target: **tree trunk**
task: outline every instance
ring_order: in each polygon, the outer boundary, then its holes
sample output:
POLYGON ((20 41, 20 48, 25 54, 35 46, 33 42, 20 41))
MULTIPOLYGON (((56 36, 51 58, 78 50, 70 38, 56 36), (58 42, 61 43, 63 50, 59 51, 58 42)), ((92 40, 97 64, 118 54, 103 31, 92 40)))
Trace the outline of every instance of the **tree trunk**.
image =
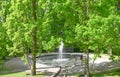
MULTIPOLYGON (((33 46, 32 53, 32 60, 31 73, 32 76, 36 75, 36 60, 37 46, 37 26, 35 26, 32 31, 32 39, 33 37, 32 42, 33 46)), ((37 1, 36 0, 32 0, 32 4, 33 12, 33 16, 35 23, 37 20, 36 10, 37 8, 37 1)))
POLYGON ((112 48, 110 47, 109 51, 109 55, 112 56, 112 48))
MULTIPOLYGON (((89 56, 88 43, 85 49, 85 52, 87 56, 86 55, 85 64, 85 72, 84 77, 90 77, 89 64, 89 56)), ((89 2, 90 4, 89 0, 84 0, 84 4, 83 2, 84 7, 83 11, 85 15, 84 24, 84 26, 87 26, 87 23, 89 19, 89 6, 90 6, 89 2)), ((89 41, 89 37, 87 35, 85 38, 85 42, 88 42, 89 41)))
POLYGON ((6 60, 6 57, 4 56, 3 55, 2 60, 6 60))
POLYGON ((33 43, 32 56, 32 62, 31 71, 31 75, 36 75, 36 59, 37 47, 37 27, 35 27, 32 32, 33 43))
POLYGON ((36 75, 36 54, 32 54, 32 63, 31 70, 31 74, 32 76, 36 75))
POLYGON ((85 51, 85 52, 87 56, 86 55, 85 64, 85 72, 84 77, 90 77, 89 64, 89 52, 87 48, 85 51))

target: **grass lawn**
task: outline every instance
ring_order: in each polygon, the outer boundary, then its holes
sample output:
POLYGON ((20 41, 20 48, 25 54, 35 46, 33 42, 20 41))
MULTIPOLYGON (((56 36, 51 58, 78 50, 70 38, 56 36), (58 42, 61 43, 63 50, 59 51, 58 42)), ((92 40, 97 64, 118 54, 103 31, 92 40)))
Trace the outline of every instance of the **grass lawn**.
POLYGON ((0 74, 0 77, 45 77, 42 75, 38 75, 34 76, 26 75, 26 72, 15 72, 17 73, 12 73, 0 74))
POLYGON ((3 68, 1 69, 0 67, 0 77, 45 77, 41 74, 42 75, 39 74, 35 76, 25 75, 28 73, 24 71, 25 72, 13 72, 9 69, 4 67, 4 70, 3 68))
POLYGON ((120 68, 118 68, 110 71, 97 74, 93 74, 93 77, 120 77, 120 68))
MULTIPOLYGON (((120 77, 120 68, 119 68, 109 71, 101 73, 93 74, 92 73, 92 77, 120 77)), ((82 76, 77 76, 80 77, 82 76)))

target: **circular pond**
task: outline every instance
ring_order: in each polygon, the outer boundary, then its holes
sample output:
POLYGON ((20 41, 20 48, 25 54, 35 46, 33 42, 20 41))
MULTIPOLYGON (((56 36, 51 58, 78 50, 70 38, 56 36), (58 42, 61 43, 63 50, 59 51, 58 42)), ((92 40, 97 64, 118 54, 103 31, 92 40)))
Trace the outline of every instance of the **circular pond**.
POLYGON ((42 54, 41 56, 37 56, 36 59, 37 61, 35 62, 40 63, 51 66, 59 66, 64 67, 74 65, 80 65, 84 62, 82 62, 83 60, 86 56, 86 54, 82 53, 62 53, 63 58, 62 56, 62 58, 57 57, 59 56, 59 53, 51 53, 47 54, 42 54))

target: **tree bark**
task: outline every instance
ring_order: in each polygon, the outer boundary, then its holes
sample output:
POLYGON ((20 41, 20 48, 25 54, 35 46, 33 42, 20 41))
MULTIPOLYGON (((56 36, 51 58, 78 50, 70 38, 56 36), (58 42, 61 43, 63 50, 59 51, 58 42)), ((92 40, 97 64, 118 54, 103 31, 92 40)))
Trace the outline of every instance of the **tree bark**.
MULTIPOLYGON (((31 73, 32 76, 36 75, 36 60, 37 46, 37 26, 35 26, 32 31, 32 39, 33 37, 32 42, 33 47, 32 45, 33 48, 32 49, 32 60, 31 73)), ((37 7, 37 1, 36 0, 32 0, 33 14, 33 18, 35 19, 33 19, 36 23, 37 19, 36 11, 37 7)))
POLYGON ((32 76, 36 75, 36 54, 32 54, 32 63, 31 70, 31 74, 32 76))
POLYGON ((35 27, 34 29, 33 27, 32 35, 32 39, 33 37, 32 42, 33 46, 32 50, 32 54, 31 57, 32 55, 32 60, 31 73, 32 77, 34 75, 36 75, 36 59, 37 47, 37 27, 35 27))
MULTIPOLYGON (((88 43, 85 49, 85 52, 87 56, 86 55, 85 64, 85 72, 84 77, 90 77, 89 64, 89 56, 88 43)), ((87 26, 87 23, 89 19, 89 1, 85 0, 84 1, 84 10, 83 11, 85 15, 84 24, 84 26, 87 26)), ((89 41, 89 37, 87 35, 85 38, 85 42, 88 42, 89 41)))
POLYGON ((85 51, 85 52, 87 56, 86 55, 85 64, 85 70, 84 77, 90 77, 89 64, 89 52, 87 48, 85 51))
POLYGON ((112 56, 112 48, 110 47, 109 51, 109 55, 112 56))

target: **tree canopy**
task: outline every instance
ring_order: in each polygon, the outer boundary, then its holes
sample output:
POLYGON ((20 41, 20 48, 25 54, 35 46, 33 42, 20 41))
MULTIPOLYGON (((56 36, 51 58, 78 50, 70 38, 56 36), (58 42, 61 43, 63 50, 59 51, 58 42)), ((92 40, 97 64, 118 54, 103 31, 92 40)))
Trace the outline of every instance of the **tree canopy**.
POLYGON ((107 52, 105 51, 110 52, 110 51, 115 55, 120 55, 119 51, 120 49, 120 15, 119 17, 120 11, 120 2, 116 0, 86 0, 3 0, 5 1, 0 1, 1 6, 0 7, 0 55, 5 55, 6 53, 10 53, 10 55, 14 55, 14 53, 20 53, 24 55, 27 51, 31 52, 32 56, 33 65, 34 71, 32 68, 32 74, 35 75, 35 58, 37 53, 43 53, 43 50, 50 51, 52 51, 59 46, 61 40, 62 41, 64 42, 66 46, 70 47, 71 46, 75 48, 77 45, 81 51, 85 51, 89 56, 89 50, 91 50, 98 54, 102 51, 107 52))

